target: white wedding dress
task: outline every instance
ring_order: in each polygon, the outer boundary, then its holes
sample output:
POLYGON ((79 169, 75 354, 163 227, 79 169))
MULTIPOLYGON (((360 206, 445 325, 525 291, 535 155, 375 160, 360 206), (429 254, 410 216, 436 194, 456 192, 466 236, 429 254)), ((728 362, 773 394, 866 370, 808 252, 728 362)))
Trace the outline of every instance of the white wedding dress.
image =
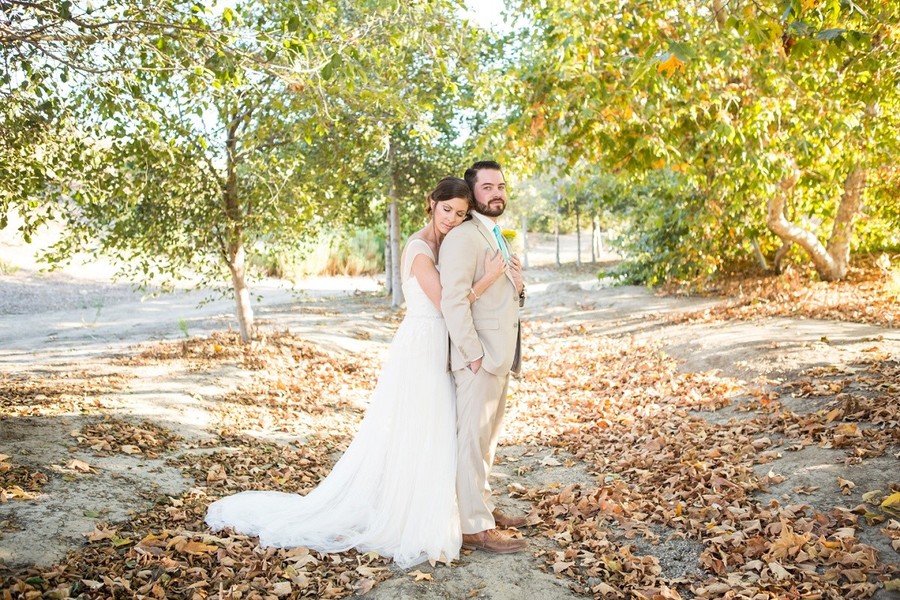
POLYGON ((406 315, 395 334, 364 418, 353 441, 326 478, 305 496, 273 491, 247 491, 223 498, 210 505, 205 521, 214 531, 229 527, 239 533, 259 536, 261 545, 287 548, 301 546, 324 552, 340 552, 352 548, 391 557, 403 569, 428 560, 447 561, 458 559, 461 537, 455 487, 456 465, 456 426, 455 391, 448 368, 448 333, 442 316, 410 273, 413 258, 420 253, 435 259, 428 245, 420 240, 411 240, 405 249, 402 267, 403 289, 406 300, 406 315))

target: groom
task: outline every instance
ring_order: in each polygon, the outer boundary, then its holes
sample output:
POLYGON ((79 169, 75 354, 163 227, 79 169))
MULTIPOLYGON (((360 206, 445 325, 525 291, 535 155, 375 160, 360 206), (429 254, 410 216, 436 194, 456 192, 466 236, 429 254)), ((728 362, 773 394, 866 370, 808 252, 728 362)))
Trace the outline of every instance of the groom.
POLYGON ((524 303, 525 294, 519 258, 511 255, 495 221, 504 211, 507 201, 505 180, 500 165, 493 161, 475 162, 465 173, 465 179, 472 190, 475 200, 473 218, 452 229, 442 242, 440 253, 440 276, 443 289, 441 307, 451 339, 451 367, 457 391, 457 427, 458 445, 457 490, 464 548, 506 553, 524 550, 525 540, 511 538, 498 532, 497 527, 516 527, 525 524, 525 518, 508 516, 495 509, 488 480, 493 463, 503 417, 510 373, 519 373, 521 355, 519 323, 519 309, 524 303), (501 251, 509 264, 508 272, 479 296, 474 295, 473 285, 483 275, 486 255, 501 251))

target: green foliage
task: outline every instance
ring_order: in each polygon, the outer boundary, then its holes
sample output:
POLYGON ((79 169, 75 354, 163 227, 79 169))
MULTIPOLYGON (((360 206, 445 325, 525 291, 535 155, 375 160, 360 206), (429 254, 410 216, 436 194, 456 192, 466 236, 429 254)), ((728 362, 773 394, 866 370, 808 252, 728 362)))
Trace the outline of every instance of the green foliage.
MULTIPOLYGON (((216 15, 202 3, 167 0, 152 7, 130 0, 87 13, 75 4, 70 12, 58 13, 44 0, 23 11, 16 23, 24 32, 34 18, 61 33, 51 41, 0 48, 9 57, 33 47, 27 69, 67 79, 33 91, 25 108, 38 115, 34 99, 45 93, 66 110, 68 127, 66 136, 56 136, 64 123, 56 110, 45 110, 35 122, 43 137, 25 128, 0 151, 0 173, 23 183, 0 191, 2 214, 14 206, 37 221, 38 209, 64 220, 66 235, 46 258, 59 264, 80 250, 111 255, 122 268, 120 275, 147 284, 165 284, 189 274, 209 283, 223 280, 244 249, 265 247, 264 254, 299 256, 325 226, 379 224, 388 190, 393 187, 408 206, 407 222, 421 219, 425 193, 439 177, 458 170, 457 118, 477 42, 476 35, 454 17, 455 1, 407 4, 389 0, 345 2, 278 0, 239 2, 216 15), (82 35, 85 30, 122 33, 123 39, 82 35), (38 155, 41 148, 50 148, 56 138, 67 142, 53 146, 54 162, 38 155), (390 145, 399 160, 389 163, 385 148, 390 145), (22 168, 20 156, 36 157, 22 168)), ((8 106, 0 115, 17 125, 28 121, 8 106)))
POLYGON ((664 173, 654 173, 643 182, 628 187, 622 203, 627 206, 625 231, 613 242, 625 258, 610 274, 624 283, 654 285, 707 278, 715 274, 720 264, 717 240, 717 223, 705 206, 705 198, 695 190, 681 177, 664 173))
POLYGON ((57 215, 49 198, 55 198, 67 184, 70 174, 80 174, 84 134, 75 109, 81 88, 93 88, 95 107, 106 100, 112 92, 104 87, 103 80, 118 73, 144 69, 175 70, 179 62, 160 50, 167 46, 194 42, 217 48, 217 38, 193 12, 196 7, 203 11, 202 4, 177 0, 163 0, 150 4, 137 0, 99 4, 36 0, 28 3, 11 3, 3 7, 3 34, 0 38, 0 207, 0 227, 5 227, 11 212, 18 212, 23 223, 20 231, 27 241, 36 227, 57 215))
POLYGON ((345 231, 325 231, 312 243, 308 243, 301 253, 271 252, 265 244, 255 248, 250 260, 252 267, 264 276, 294 280, 311 275, 345 275, 350 276, 379 274, 384 272, 384 250, 385 242, 383 230, 358 229, 349 234, 345 231))
POLYGON ((348 239, 340 240, 330 246, 330 252, 324 268, 319 270, 317 274, 328 275, 345 275, 349 276, 368 275, 384 272, 384 250, 385 242, 383 234, 379 234, 369 230, 358 230, 348 239))
POLYGON ((900 166, 878 168, 869 173, 866 201, 859 219, 856 234, 856 246, 860 252, 870 253, 882 250, 900 251, 900 166), (894 198, 893 202, 881 199, 894 198))
POLYGON ((19 267, 5 260, 0 259, 0 275, 11 275, 15 273, 19 270, 19 267))
MULTIPOLYGON (((662 205, 670 195, 660 193, 660 213, 687 217, 693 227, 715 222, 711 232, 700 230, 693 239, 704 245, 702 265, 717 261, 719 266, 700 268, 699 275, 720 268, 734 257, 735 244, 749 257, 751 239, 758 238, 763 248, 774 250, 781 242, 766 230, 766 205, 793 163, 803 175, 789 202, 789 210, 799 223, 815 224, 819 239, 827 239, 845 178, 855 163, 870 171, 894 167, 900 147, 900 88, 896 66, 900 62, 899 1, 848 2, 721 2, 722 14, 713 14, 714 2, 667 0, 628 7, 613 0, 587 3, 572 0, 522 1, 517 5, 529 16, 515 43, 520 53, 510 60, 504 98, 508 107, 509 121, 488 131, 488 142, 525 157, 522 162, 544 172, 550 155, 565 174, 593 169, 643 181, 650 172, 676 172, 698 198, 697 211, 710 213, 707 218, 693 218, 694 210, 662 205)), ((872 186, 866 191, 867 211, 883 214, 881 207, 897 204, 896 196, 884 187, 872 186)), ((890 237, 890 216, 868 221, 881 229, 881 238, 890 237)), ((676 259, 662 247, 659 260, 676 259)), ((874 231, 864 235, 874 242, 874 231)))

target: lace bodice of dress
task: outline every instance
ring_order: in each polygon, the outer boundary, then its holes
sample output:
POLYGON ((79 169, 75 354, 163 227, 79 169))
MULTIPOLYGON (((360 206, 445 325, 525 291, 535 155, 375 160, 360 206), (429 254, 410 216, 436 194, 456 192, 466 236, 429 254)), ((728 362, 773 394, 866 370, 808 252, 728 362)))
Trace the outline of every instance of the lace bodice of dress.
POLYGON ((406 302, 406 317, 441 318, 441 313, 424 292, 417 280, 411 273, 412 264, 416 255, 425 253, 434 263, 434 255, 427 243, 422 240, 414 239, 409 241, 404 252, 401 274, 403 292, 406 302))

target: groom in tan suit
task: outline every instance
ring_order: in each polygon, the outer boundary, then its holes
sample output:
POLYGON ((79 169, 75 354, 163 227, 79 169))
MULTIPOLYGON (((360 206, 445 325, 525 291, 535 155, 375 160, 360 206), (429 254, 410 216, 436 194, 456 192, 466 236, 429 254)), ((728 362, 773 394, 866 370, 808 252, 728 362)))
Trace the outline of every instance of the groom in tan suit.
POLYGON ((458 446, 457 489, 464 547, 502 553, 519 551, 525 548, 525 541, 500 534, 495 527, 514 527, 523 525, 526 518, 508 516, 495 509, 488 480, 493 462, 503 417, 510 373, 518 373, 521 359, 519 314, 525 295, 518 257, 512 255, 495 222, 507 206, 506 185, 500 165, 492 160, 474 163, 465 173, 465 179, 472 190, 475 200, 473 218, 450 230, 440 248, 441 307, 451 340, 451 367, 457 391, 457 424, 458 446), (495 252, 502 252, 509 266, 507 273, 479 296, 475 295, 474 284, 484 274, 486 257, 495 252))

